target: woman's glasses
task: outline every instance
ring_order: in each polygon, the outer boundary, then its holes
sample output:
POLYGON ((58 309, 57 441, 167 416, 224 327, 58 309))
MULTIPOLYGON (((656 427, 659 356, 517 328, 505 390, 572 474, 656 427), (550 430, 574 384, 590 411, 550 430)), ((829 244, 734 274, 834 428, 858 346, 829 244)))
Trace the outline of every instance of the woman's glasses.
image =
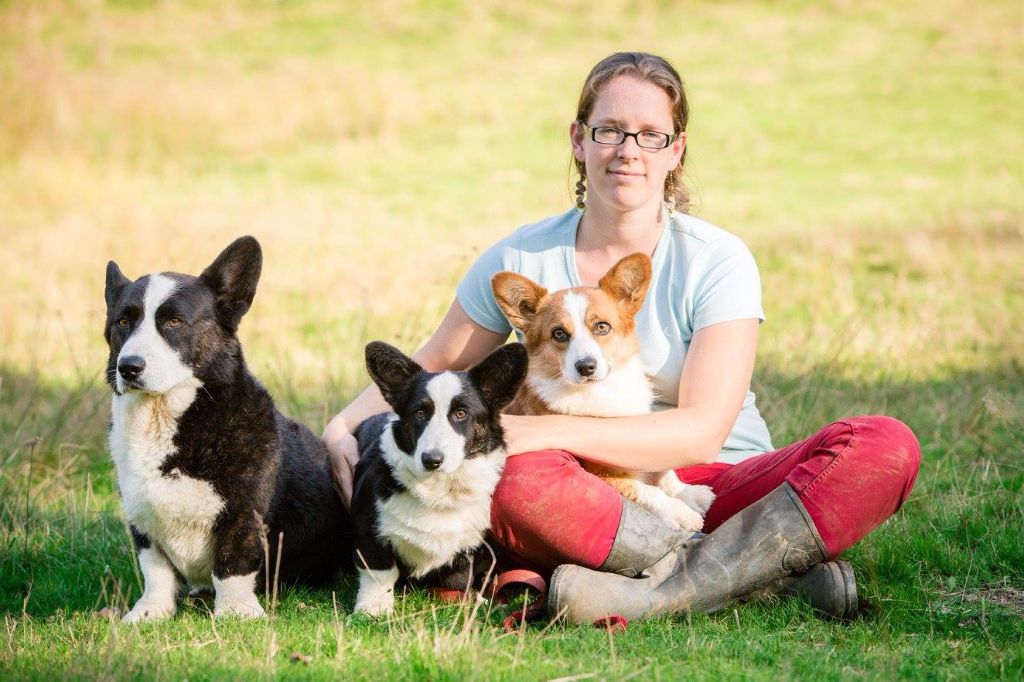
POLYGON ((580 125, 589 130, 591 139, 597 143, 607 145, 617 145, 623 143, 627 137, 633 137, 639 147, 649 150, 658 150, 666 148, 678 137, 678 133, 667 133, 649 130, 643 130, 636 132, 627 132, 617 127, 601 126, 593 127, 579 120, 580 125))

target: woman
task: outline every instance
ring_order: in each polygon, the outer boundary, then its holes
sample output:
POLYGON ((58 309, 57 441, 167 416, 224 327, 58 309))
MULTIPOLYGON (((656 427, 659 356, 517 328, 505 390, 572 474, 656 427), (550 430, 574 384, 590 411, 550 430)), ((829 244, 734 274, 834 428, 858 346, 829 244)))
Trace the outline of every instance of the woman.
MULTIPOLYGON (((441 326, 413 357, 429 371, 470 367, 506 340, 511 329, 493 300, 489 279, 500 270, 517 270, 552 290, 595 283, 621 257, 639 251, 653 256, 652 286, 636 321, 642 356, 660 402, 652 414, 611 419, 564 416, 504 416, 510 456, 492 505, 492 532, 505 550, 542 572, 553 570, 548 610, 581 623, 613 614, 636 617, 688 610, 708 611, 759 589, 798 591, 836 616, 856 611, 855 583, 848 564, 830 561, 898 509, 914 484, 920 457, 918 442, 906 425, 886 417, 858 417, 831 424, 806 440, 775 451, 749 389, 762 313, 759 276, 752 255, 738 238, 682 212, 687 199, 681 180, 686 145, 687 103, 679 75, 664 59, 644 53, 616 53, 599 62, 587 77, 569 133, 577 172, 577 208, 523 228, 489 249, 467 273, 441 326), (677 470, 683 481, 711 485, 717 496, 705 520, 706 539, 691 542, 581 468, 575 457, 634 471, 677 470)), ((356 449, 351 432, 361 420, 388 407, 371 386, 330 422, 325 433, 341 495, 348 504, 356 449)))

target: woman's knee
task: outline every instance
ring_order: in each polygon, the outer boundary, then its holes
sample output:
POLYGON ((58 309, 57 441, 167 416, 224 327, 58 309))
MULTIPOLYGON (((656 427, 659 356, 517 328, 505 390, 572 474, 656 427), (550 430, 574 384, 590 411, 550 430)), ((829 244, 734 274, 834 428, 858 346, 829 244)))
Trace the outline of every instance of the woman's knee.
POLYGON ((493 523, 500 525, 504 522, 521 522, 524 518, 532 515, 531 511, 536 508, 536 502, 558 490, 558 482, 578 470, 583 471, 578 461, 568 452, 561 450, 545 450, 517 455, 508 458, 500 479, 493 493, 491 514, 493 523))
POLYGON ((866 466, 870 466, 880 472, 889 472, 894 483, 901 483, 908 494, 916 478, 920 466, 921 456, 920 444, 915 434, 905 423, 893 417, 876 415, 855 418, 851 420, 859 444, 858 453, 866 466))
POLYGON ((563 450, 544 450, 517 455, 508 458, 499 481, 494 492, 492 504, 499 507, 551 485, 551 482, 564 475, 565 468, 580 468, 578 461, 569 453, 563 450))
POLYGON ((613 488, 586 471, 571 454, 560 450, 547 450, 510 457, 492 498, 491 515, 491 533, 503 548, 541 567, 553 568, 562 563, 575 563, 588 566, 599 566, 607 555, 616 532, 621 511, 621 497, 613 488))

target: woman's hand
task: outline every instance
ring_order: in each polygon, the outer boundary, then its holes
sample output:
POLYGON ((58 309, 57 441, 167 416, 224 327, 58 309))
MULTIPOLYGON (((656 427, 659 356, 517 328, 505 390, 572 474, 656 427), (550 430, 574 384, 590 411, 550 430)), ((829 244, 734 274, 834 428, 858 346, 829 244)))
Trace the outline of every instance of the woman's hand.
POLYGON ((507 451, 510 456, 549 448, 547 431, 543 424, 551 418, 544 416, 527 416, 502 414, 501 420, 507 451))
POLYGON ((357 441, 353 435, 342 429, 338 429, 325 441, 328 449, 329 459, 334 486, 347 510, 351 510, 351 502, 353 490, 354 468, 359 459, 357 441))

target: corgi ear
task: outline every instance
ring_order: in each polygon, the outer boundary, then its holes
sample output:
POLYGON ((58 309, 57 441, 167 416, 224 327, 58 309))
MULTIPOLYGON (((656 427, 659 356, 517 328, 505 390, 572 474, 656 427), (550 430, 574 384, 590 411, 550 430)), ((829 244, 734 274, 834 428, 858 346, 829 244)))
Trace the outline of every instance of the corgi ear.
POLYGON ((616 263, 599 281, 598 286, 615 300, 619 302, 620 306, 628 315, 633 316, 639 311, 645 299, 652 275, 651 259, 643 253, 636 253, 625 257, 616 263))
POLYGON ((526 376, 528 367, 528 354, 525 346, 519 343, 512 343, 500 347, 468 372, 471 382, 483 395, 492 413, 497 413, 512 401, 526 376))
POLYGON ((423 371, 418 364, 395 347, 380 341, 374 341, 366 345, 365 354, 367 370, 375 384, 379 387, 384 398, 392 408, 398 409, 397 402, 404 396, 415 377, 423 371))
POLYGON ((106 268, 105 291, 105 301, 109 310, 117 301, 125 287, 131 282, 121 271, 118 265, 113 261, 109 261, 106 268))
POLYGON ((492 279, 491 283, 496 302, 505 314, 512 326, 520 330, 525 330, 529 325, 547 294, 547 290, 526 277, 512 272, 504 271, 496 274, 492 279))
POLYGON ((245 236, 237 239, 224 249, 211 265, 204 270, 200 277, 216 294, 217 316, 223 327, 233 334, 237 329, 241 319, 249 309, 254 298, 262 267, 262 250, 257 240, 251 236, 245 236))

